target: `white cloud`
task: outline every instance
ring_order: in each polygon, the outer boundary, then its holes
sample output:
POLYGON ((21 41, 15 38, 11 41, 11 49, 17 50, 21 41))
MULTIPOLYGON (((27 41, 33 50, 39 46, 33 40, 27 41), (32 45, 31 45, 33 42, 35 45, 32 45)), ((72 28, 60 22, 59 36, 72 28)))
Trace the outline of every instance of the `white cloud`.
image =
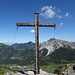
POLYGON ((59 27, 62 27, 63 23, 61 23, 60 22, 59 27))
POLYGON ((68 36, 70 34, 66 33, 65 36, 68 36))
POLYGON ((54 18, 54 17, 56 14, 57 13, 53 10, 56 9, 51 6, 45 6, 41 9, 42 13, 39 14, 43 16, 46 18, 54 18))
POLYGON ((58 18, 61 19, 61 18, 66 18, 68 17, 71 18, 71 15, 68 12, 66 13, 65 12, 64 13, 63 12, 62 13, 60 9, 52 6, 44 6, 41 8, 41 11, 40 14, 41 16, 44 16, 45 18, 58 18), (64 13, 65 13, 65 14, 64 13))
POLYGON ((63 25, 63 23, 60 23, 60 25, 63 25))
POLYGON ((66 17, 72 19, 73 21, 73 17, 67 12, 64 16, 66 19, 66 17))
POLYGON ((63 17, 60 15, 56 15, 56 17, 61 19, 63 17))
POLYGON ((31 30, 30 33, 35 33, 35 30, 31 30))
POLYGON ((67 13, 66 12, 65 17, 68 17, 69 15, 69 13, 67 13))

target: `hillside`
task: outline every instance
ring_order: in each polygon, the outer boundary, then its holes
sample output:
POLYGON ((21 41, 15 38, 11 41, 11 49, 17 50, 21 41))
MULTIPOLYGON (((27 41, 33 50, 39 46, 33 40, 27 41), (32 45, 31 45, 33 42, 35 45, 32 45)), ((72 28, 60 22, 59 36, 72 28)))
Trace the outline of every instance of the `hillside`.
POLYGON ((62 40, 52 38, 50 39, 49 40, 45 42, 40 45, 40 50, 44 48, 46 48, 48 51, 47 55, 48 55, 54 51, 55 50, 60 48, 61 47, 70 48, 75 49, 75 42, 70 42, 62 40))
MULTIPOLYGON (((40 45, 40 65, 47 65, 51 63, 74 63, 75 61, 75 42, 71 42, 55 39, 51 39, 45 42, 40 45)), ((29 43, 20 44, 16 44, 9 46, 10 45, 6 45, 2 43, 0 43, 0 64, 16 64, 23 65, 34 64, 35 62, 35 53, 36 55, 35 50, 35 44, 31 42, 27 42, 29 43)))
POLYGON ((34 43, 30 41, 27 43, 19 43, 21 44, 16 43, 12 45, 13 48, 18 49, 24 49, 22 50, 26 49, 30 49, 34 47, 35 47, 35 43, 34 43))

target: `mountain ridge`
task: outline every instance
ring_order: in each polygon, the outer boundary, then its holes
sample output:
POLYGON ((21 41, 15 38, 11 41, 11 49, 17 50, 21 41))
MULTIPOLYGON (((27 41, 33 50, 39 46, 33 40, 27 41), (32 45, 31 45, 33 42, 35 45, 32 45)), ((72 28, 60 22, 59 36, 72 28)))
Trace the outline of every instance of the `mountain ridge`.
POLYGON ((53 51, 61 47, 67 47, 65 48, 71 47, 69 48, 75 49, 75 42, 70 42, 62 40, 52 38, 50 39, 49 40, 45 42, 40 45, 40 50, 44 48, 46 48, 48 51, 47 55, 51 54, 53 51))
POLYGON ((35 46, 35 43, 34 43, 30 41, 26 43, 18 43, 20 44, 16 43, 12 45, 10 45, 16 49, 27 49, 31 48, 35 46))
MULTIPOLYGON (((40 65, 46 65, 52 63, 50 62, 55 63, 61 63, 62 61, 67 63, 68 62, 75 62, 75 51, 74 46, 75 48, 75 42, 71 42, 55 39, 49 39, 49 40, 41 44, 40 45, 40 50, 41 48, 40 53, 40 65), (49 49, 53 49, 55 50, 51 50, 49 49), (49 50, 52 51, 50 53, 49 50)), ((10 45, 1 44, 0 47, 0 64, 13 64, 26 65, 35 63, 36 52, 35 47, 35 43, 31 42, 27 42, 29 43, 16 44, 9 46, 10 45), (16 46, 17 45, 19 46, 16 46)))

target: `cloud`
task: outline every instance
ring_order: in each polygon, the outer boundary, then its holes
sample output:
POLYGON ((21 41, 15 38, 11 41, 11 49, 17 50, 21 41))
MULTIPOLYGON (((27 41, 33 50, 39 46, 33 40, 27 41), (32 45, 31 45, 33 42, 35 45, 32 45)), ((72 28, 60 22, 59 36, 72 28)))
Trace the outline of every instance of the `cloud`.
POLYGON ((63 23, 60 23, 60 25, 63 25, 63 23))
POLYGON ((69 13, 67 13, 66 12, 65 17, 68 17, 69 15, 69 13))
POLYGON ((57 13, 53 10, 56 9, 51 6, 45 6, 41 9, 42 13, 40 13, 40 15, 45 17, 46 18, 54 18, 54 17, 56 14, 57 13))
POLYGON ((65 13, 64 17, 67 18, 69 18, 73 20, 73 18, 68 12, 66 13, 65 13))
POLYGON ((61 19, 63 17, 60 15, 56 15, 56 17, 61 19))
POLYGON ((45 17, 47 20, 48 18, 58 18, 61 19, 61 18, 67 18, 68 17, 71 18, 72 16, 68 12, 66 13, 65 12, 64 13, 63 12, 62 13, 60 9, 52 6, 44 6, 41 8, 41 11, 40 14, 42 16, 45 17), (64 13, 65 13, 65 14, 64 13))
POLYGON ((62 27, 63 23, 61 23, 60 22, 59 27, 62 27))
POLYGON ((32 30, 29 32, 34 34, 35 32, 35 30, 32 30))
POLYGON ((65 36, 68 36, 70 34, 66 33, 65 36))

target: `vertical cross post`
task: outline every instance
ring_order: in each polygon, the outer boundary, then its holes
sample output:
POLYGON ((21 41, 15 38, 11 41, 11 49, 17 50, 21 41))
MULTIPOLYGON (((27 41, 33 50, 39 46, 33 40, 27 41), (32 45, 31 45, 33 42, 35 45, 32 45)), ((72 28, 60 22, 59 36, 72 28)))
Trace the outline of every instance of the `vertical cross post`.
POLYGON ((36 74, 39 74, 39 64, 40 66, 39 61, 39 22, 38 17, 39 13, 35 13, 35 36, 36 48, 36 74))

